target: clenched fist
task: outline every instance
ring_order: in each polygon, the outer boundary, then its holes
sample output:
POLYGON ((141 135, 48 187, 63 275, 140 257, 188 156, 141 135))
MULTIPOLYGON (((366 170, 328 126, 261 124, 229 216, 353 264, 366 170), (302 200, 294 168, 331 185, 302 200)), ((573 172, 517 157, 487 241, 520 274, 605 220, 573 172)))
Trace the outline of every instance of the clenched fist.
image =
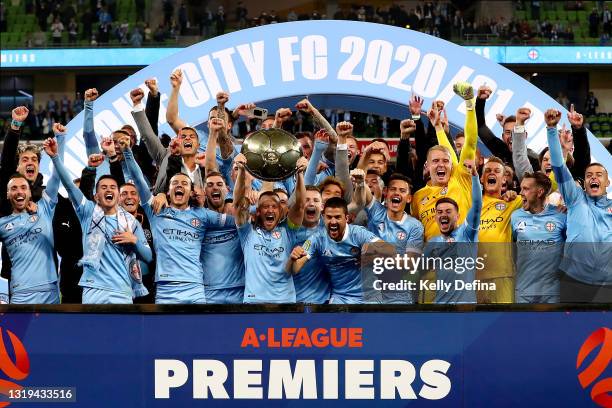
POLYGON ((478 88, 478 89, 477 97, 480 99, 484 99, 485 100, 489 98, 492 93, 492 89, 486 85, 483 85, 478 88))
POLYGON ((16 121, 23 122, 27 119, 29 112, 29 110, 24 106, 20 106, 15 108, 12 110, 12 119, 16 121))
POLYGON ((229 101, 229 93, 228 93, 224 91, 221 91, 216 94, 216 98, 217 104, 224 105, 229 101))
POLYGON ((548 109, 544 114, 544 116, 547 127, 556 127, 556 126, 559 122, 561 118, 561 112, 555 109, 548 109))
POLYGON ((58 122, 57 122, 53 124, 53 133, 56 135, 62 135, 66 133, 66 128, 65 126, 58 122))
POLYGON ((88 166, 91 167, 95 168, 101 165, 104 161, 104 156, 103 154, 99 154, 95 153, 97 154, 91 154, 88 159, 88 166))
POLYGON ((95 88, 90 88, 92 89, 87 89, 84 94, 85 101, 94 101, 98 98, 99 94, 97 89, 95 88))
POLYGON ((339 138, 343 138, 344 140, 348 137, 352 135, 353 130, 353 126, 350 122, 346 121, 342 121, 337 124, 336 128, 336 132, 339 138))
POLYGON ((531 111, 530 109, 525 107, 522 107, 517 110, 516 115, 516 124, 519 126, 523 126, 528 119, 529 119, 531 115, 531 111))
POLYGON ((313 108, 313 107, 309 100, 305 98, 304 98, 295 105, 296 109, 306 112, 311 112, 313 108))
POLYGON ((401 139, 408 139, 412 133, 416 132, 416 124, 413 120, 409 119, 405 119, 400 122, 400 133, 401 139))
POLYGON ((130 93, 130 97, 132 101, 134 106, 135 106, 141 102, 144 97, 144 93, 142 89, 138 88, 134 88, 130 93))
POLYGON ((145 80, 145 82, 144 82, 147 87, 148 88, 151 95, 152 96, 156 97, 158 93, 158 86, 157 81, 155 78, 152 78, 145 80))
POLYGON ((175 89, 180 88, 182 81, 182 71, 180 70, 176 70, 171 74, 170 78, 170 82, 173 89, 175 89))

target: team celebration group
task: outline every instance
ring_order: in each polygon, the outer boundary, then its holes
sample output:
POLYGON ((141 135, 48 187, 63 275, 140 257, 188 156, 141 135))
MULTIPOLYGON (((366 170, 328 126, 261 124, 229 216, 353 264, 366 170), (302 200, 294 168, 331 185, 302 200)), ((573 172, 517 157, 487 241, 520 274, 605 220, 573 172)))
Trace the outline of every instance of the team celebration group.
POLYGON ((38 170, 42 154, 36 146, 20 143, 20 130, 29 113, 25 107, 14 108, 2 151, 0 173, 1 198, 0 239, 2 246, 2 275, 8 282, 10 304, 119 304, 142 303, 174 304, 303 303, 319 304, 394 303, 612 303, 612 200, 608 198, 609 174, 604 165, 593 162, 582 115, 571 109, 566 119, 555 108, 544 111, 548 145, 541 153, 528 150, 526 126, 532 114, 526 106, 499 120, 504 132, 499 139, 486 125, 484 110, 492 89, 456 82, 454 93, 466 102, 465 130, 451 138, 444 102, 410 97, 394 164, 386 139, 375 139, 360 152, 350 121, 338 122, 335 128, 307 98, 260 120, 256 126, 275 138, 298 111, 316 124, 315 132, 296 133, 303 152, 293 175, 279 182, 264 181, 252 176, 246 156, 232 134, 235 122, 252 115, 255 105, 247 102, 228 110, 229 94, 217 93, 217 105, 209 111, 207 135, 182 121, 177 108, 183 73, 175 71, 169 76, 172 87, 165 118, 176 134, 166 148, 158 136, 160 94, 155 80, 146 81, 147 94, 139 87, 130 93, 137 130, 128 124, 108 135, 96 135, 93 127, 96 89, 86 90, 83 136, 89 162, 78 179, 72 179, 64 163, 65 127, 56 123, 53 137, 44 141, 42 149, 52 162, 52 176, 46 181, 38 170), (398 266, 407 260, 440 259, 409 271, 398 266), (479 139, 493 155, 483 158, 476 145, 479 139), (390 269, 379 274, 370 263, 390 269), (61 184, 68 196, 57 194, 61 184))

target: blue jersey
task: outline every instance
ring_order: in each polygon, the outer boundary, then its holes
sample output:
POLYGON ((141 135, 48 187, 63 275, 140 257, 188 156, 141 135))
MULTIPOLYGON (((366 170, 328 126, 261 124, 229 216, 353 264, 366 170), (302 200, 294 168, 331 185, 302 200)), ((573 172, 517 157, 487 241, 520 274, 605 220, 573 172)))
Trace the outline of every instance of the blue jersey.
POLYGON ((585 191, 576 185, 569 170, 564 162, 559 139, 555 128, 547 128, 547 137, 550 150, 552 168, 562 196, 568 209, 567 218, 567 237, 560 269, 574 279, 584 283, 595 285, 612 285, 612 200, 605 196, 595 197, 588 196, 585 191))
POLYGON ((271 231, 246 223, 238 227, 238 231, 245 261, 245 284, 244 303, 296 303, 296 294, 292 276, 287 272, 285 268, 291 252, 297 241, 296 233, 297 229, 293 229, 285 222, 278 225, 271 231))
POLYGON ((517 299, 527 296, 560 295, 559 279, 559 266, 563 253, 563 244, 565 240, 566 224, 566 215, 558 211, 552 206, 547 206, 541 213, 533 214, 520 208, 512 213, 511 220, 513 239, 516 243, 516 267, 515 290, 517 299))
POLYGON ((307 264, 318 258, 329 272, 332 293, 332 297, 336 294, 342 296, 354 298, 356 303, 362 303, 364 289, 360 269, 360 262, 362 246, 370 242, 380 241, 378 237, 363 227, 347 224, 341 241, 336 241, 329 237, 326 229, 321 229, 303 243, 303 247, 309 259, 307 264))
POLYGON ((201 251, 201 262, 203 267, 204 279, 204 283, 207 289, 220 289, 244 286, 245 282, 244 260, 237 229, 234 223, 226 222, 226 227, 213 227, 207 230, 204 239, 201 251))
MULTIPOLYGON (((298 303, 303 303, 322 304, 329 300, 330 296, 330 288, 329 277, 325 267, 318 259, 314 259, 305 264, 298 274, 294 274, 293 278, 296 291, 296 299, 298 303)), ((298 230, 296 245, 301 245, 311 236, 319 231, 325 232, 325 228, 322 223, 312 228, 307 228, 303 227, 298 230)))
POLYGON ((11 293, 27 290, 31 290, 57 282, 57 273, 55 263, 54 239, 52 221, 57 200, 53 200, 44 192, 42 198, 37 202, 38 208, 36 213, 31 214, 23 212, 0 218, 0 239, 3 243, 9 255, 12 264, 10 284, 11 293))
MULTIPOLYGON (((472 204, 464 222, 448 235, 438 235, 429 240, 424 251, 425 258, 440 258, 444 260, 471 259, 475 263, 478 256, 478 233, 482 204, 482 191, 478 176, 472 176, 472 204)), ((435 303, 476 303, 476 294, 474 290, 465 288, 464 284, 473 284, 475 277, 475 267, 469 268, 462 266, 459 270, 459 264, 454 262, 442 262, 441 268, 436 267, 436 279, 450 285, 448 290, 436 290, 435 303)))
MULTIPOLYGON (((83 274, 79 282, 80 286, 123 293, 132 297, 132 279, 125 260, 133 251, 133 246, 112 243, 112 237, 120 230, 118 219, 119 213, 104 216, 98 225, 92 225, 92 222, 96 205, 82 196, 82 201, 74 206, 83 231, 83 249, 87 251, 88 236, 94 228, 103 228, 105 242, 100 261, 100 266, 98 270, 86 263, 83 267, 83 274)), ((149 248, 140 223, 136 222, 134 231, 139 243, 149 248)))
POLYGON ((368 218, 368 229, 383 240, 394 245, 398 254, 413 253, 421 254, 423 248, 423 244, 424 228, 421 222, 405 213, 401 221, 394 221, 389 218, 386 207, 376 199, 372 199, 370 205, 365 208, 368 218))

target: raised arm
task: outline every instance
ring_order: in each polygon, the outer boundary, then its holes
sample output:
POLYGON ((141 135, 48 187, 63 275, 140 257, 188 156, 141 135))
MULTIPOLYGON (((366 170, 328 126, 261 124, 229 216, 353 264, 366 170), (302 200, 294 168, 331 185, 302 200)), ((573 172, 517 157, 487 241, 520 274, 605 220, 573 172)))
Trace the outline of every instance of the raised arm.
POLYGON ((206 147, 205 168, 207 173, 214 171, 219 171, 219 168, 216 157, 216 152, 218 136, 221 132, 223 132, 226 125, 226 121, 221 118, 213 117, 208 122, 209 134, 206 147))
POLYGON ((351 173, 351 175, 355 189, 352 200, 349 205, 349 213, 357 213, 367 206, 369 206, 373 199, 373 196, 369 188, 365 184, 365 172, 360 169, 354 169, 351 173))
MULTIPOLYGON (((222 161, 223 160, 227 160, 234 154, 234 147, 230 131, 232 131, 225 126, 217 132, 217 140, 222 161)), ((226 117, 225 106, 229 99, 229 93, 222 91, 217 93, 216 97, 217 105, 217 113, 216 117, 223 120, 227 126, 229 118, 226 117)))
POLYGON ((27 118, 29 113, 28 109, 23 105, 12 110, 12 118, 11 124, 7 129, 4 139, 3 149, 0 158, 0 180, 2 187, 2 195, 0 196, 3 200, 6 196, 6 191, 8 180, 16 171, 18 165, 17 158, 17 154, 21 131, 23 124, 27 118))
POLYGON ((52 156, 50 155, 56 173, 57 173, 62 184, 64 186, 68 193, 69 198, 76 210, 86 201, 85 197, 78 187, 73 183, 68 171, 67 171, 57 153, 52 156))
MULTIPOLYGON (((491 152, 494 155, 498 157, 508 164, 512 161, 512 153, 504 141, 494 135, 485 122, 485 116, 484 112, 486 101, 490 96, 492 92, 491 89, 486 86, 481 86, 478 90, 475 106, 476 114, 477 134, 485 145, 491 152)), ((467 143, 467 134, 466 136, 466 145, 467 143)))
MULTIPOLYGON (((338 140, 336 148, 335 161, 335 176, 347 187, 351 185, 351 180, 349 167, 348 154, 347 138, 352 135, 353 129, 353 125, 349 122, 344 121, 338 123, 336 129, 338 140)), ((351 188, 346 188, 344 198, 347 203, 351 203, 353 192, 351 188)))
POLYGON ((166 120, 167 122, 175 132, 177 134, 186 124, 183 120, 179 118, 178 109, 178 97, 182 80, 182 70, 175 70, 170 77, 170 81, 172 89, 168 102, 166 113, 166 120))
POLYGON ((132 115, 136 123, 138 129, 151 156, 157 164, 161 164, 167 153, 167 149, 162 144, 158 137, 153 131, 144 111, 144 108, 141 102, 144 96, 144 93, 139 87, 130 92, 130 96, 132 100, 134 108, 133 107, 132 115))
POLYGON ((305 207, 305 198, 306 192, 304 180, 304 172, 308 164, 306 158, 302 157, 296 163, 297 170, 296 177, 296 185, 293 194, 295 196, 295 200, 289 209, 287 217, 290 226, 297 227, 301 226, 303 219, 305 207))
POLYGON ((314 134, 315 143, 314 148, 309 161, 304 177, 304 181, 306 185, 315 185, 316 181, 317 172, 318 166, 323 154, 326 150, 328 146, 329 142, 329 135, 322 129, 318 131, 314 134))
POLYGON ((458 165, 458 161, 454 146, 452 146, 448 139, 441 122, 441 115, 443 115, 443 111, 438 110, 435 104, 428 112, 428 117, 430 121, 430 129, 434 128, 436 133, 437 143, 442 146, 446 147, 449 152, 451 156, 451 160, 454 167, 458 165))
POLYGON ((475 164, 472 168, 472 205, 466 217, 466 222, 473 235, 473 239, 478 233, 479 228, 482 206, 482 187, 480 183, 479 178, 475 164))
POLYGON ((134 179, 134 182, 140 196, 142 204, 149 202, 152 196, 147 183, 141 170, 136 161, 130 148, 128 143, 122 143, 121 146, 125 162, 130 173, 134 179))
POLYGON ((406 176, 414 183, 416 175, 416 172, 410 155, 412 148, 410 144, 410 136, 416 132, 416 123, 411 119, 405 119, 400 122, 400 140, 398 144, 396 167, 397 172, 406 176))
POLYGON ((587 167, 591 161, 590 147, 586 131, 583 122, 583 116, 575 111, 573 103, 570 108, 570 111, 567 116, 571 125, 574 147, 573 157, 574 159, 574 163, 571 170, 572 175, 576 178, 583 178, 587 167))
POLYGON ((583 192, 575 183, 571 174, 565 163, 556 127, 561 117, 561 113, 554 109, 548 109, 544 114, 547 127, 547 139, 550 151, 551 162, 554 175, 559 187, 560 192, 567 206, 575 204, 581 196, 583 192))
POLYGON ((93 111, 94 101, 98 98, 99 94, 96 88, 86 89, 84 96, 84 108, 83 115, 84 122, 83 133, 83 137, 86 148, 86 153, 88 157, 92 154, 100 153, 100 149, 98 143, 95 133, 94 126, 94 116, 93 111))
POLYGON ((533 172, 533 168, 529 160, 527 151, 526 138, 525 123, 530 117, 531 113, 530 109, 524 107, 518 109, 516 115, 517 121, 512 134, 512 147, 513 145, 512 153, 513 165, 519 182, 521 182, 524 174, 527 172, 533 172))
MULTIPOLYGON (((48 182, 46 188, 44 192, 52 203, 57 200, 57 196, 59 188, 59 179, 58 175, 57 170, 53 170, 51 177, 48 182)), ((51 138, 48 138, 43 142, 43 146, 46 153, 51 157, 58 156, 59 160, 62 160, 62 156, 58 154, 58 144, 56 140, 51 138)), ((63 130, 65 131, 65 127, 63 130)))
POLYGON ((279 108, 276 112, 274 122, 272 126, 274 128, 282 128, 283 124, 290 119, 292 115, 292 111, 290 109, 286 108, 279 108))
POLYGON ((150 124, 154 134, 158 135, 158 128, 159 114, 160 102, 161 96, 159 92, 157 82, 155 78, 151 78, 146 80, 145 81, 145 85, 148 87, 149 91, 146 103, 145 113, 150 124))
MULTIPOLYGON (((459 164, 463 166, 466 161, 473 161, 476 155, 478 136, 478 130, 475 111, 473 107, 468 106, 466 110, 466 119, 464 131, 465 137, 465 143, 461 151, 459 159, 459 164)), ((509 158, 511 161, 511 156, 509 158)), ((454 152, 454 145, 453 150, 454 152)))
POLYGON ((320 112, 312 105, 308 99, 303 99, 296 104, 296 109, 303 111, 312 115, 315 122, 319 127, 326 130, 330 136, 331 143, 337 143, 337 135, 334 129, 320 112))

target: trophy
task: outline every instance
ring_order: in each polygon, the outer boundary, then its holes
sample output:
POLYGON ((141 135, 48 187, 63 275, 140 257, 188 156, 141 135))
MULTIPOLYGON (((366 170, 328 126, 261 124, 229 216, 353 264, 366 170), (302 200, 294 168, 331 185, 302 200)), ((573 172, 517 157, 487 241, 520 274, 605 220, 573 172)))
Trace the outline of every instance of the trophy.
POLYGON ((246 138, 243 143, 241 153, 245 156, 247 161, 245 167, 250 174, 259 179, 266 181, 279 181, 291 177, 296 171, 296 164, 298 160, 302 155, 301 145, 295 137, 287 131, 277 128, 255 131, 246 138))

